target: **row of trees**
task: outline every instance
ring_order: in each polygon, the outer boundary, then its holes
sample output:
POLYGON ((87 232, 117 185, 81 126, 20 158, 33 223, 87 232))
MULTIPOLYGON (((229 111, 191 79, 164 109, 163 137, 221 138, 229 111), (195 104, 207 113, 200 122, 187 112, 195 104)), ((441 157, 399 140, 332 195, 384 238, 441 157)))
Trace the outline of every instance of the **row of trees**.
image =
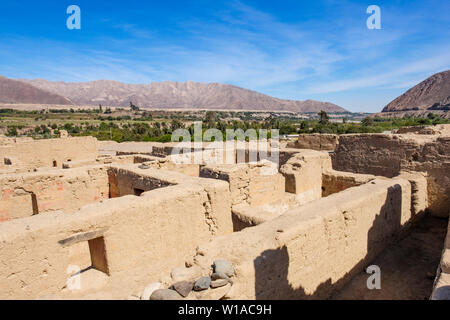
MULTIPOLYGON (((207 111, 203 119, 202 118, 204 131, 210 128, 219 129, 225 137, 227 129, 240 130, 246 131, 253 128, 257 133, 261 129, 278 129, 281 135, 304 133, 333 133, 337 134, 381 132, 405 126, 428 125, 450 122, 431 113, 425 118, 405 118, 399 119, 365 118, 359 123, 344 121, 340 123, 332 122, 328 114, 322 111, 317 114, 317 119, 310 119, 301 121, 271 116, 259 121, 255 120, 230 120, 228 113, 211 111, 207 111)), ((92 135, 101 140, 130 141, 170 141, 172 132, 180 128, 187 128, 193 137, 194 124, 182 121, 175 117, 170 120, 162 121, 153 121, 151 113, 140 113, 141 118, 132 118, 128 116, 101 118, 102 122, 98 124, 87 121, 76 124, 70 122, 62 124, 51 123, 39 125, 25 132, 25 135, 49 137, 53 134, 58 134, 59 130, 64 129, 74 136, 79 135, 92 135)), ((8 126, 7 135, 17 137, 20 133, 24 134, 22 126, 8 126)), ((134 105, 130 102, 130 108, 134 105)), ((98 110, 102 110, 100 105, 98 110)))

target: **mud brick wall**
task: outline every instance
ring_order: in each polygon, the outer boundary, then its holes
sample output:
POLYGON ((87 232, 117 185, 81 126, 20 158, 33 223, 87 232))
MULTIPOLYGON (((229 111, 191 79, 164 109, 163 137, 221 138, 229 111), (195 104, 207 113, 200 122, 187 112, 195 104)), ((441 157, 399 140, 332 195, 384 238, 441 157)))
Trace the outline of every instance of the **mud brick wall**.
POLYGON ((87 204, 98 202, 107 199, 109 192, 107 170, 105 166, 91 166, 67 170, 52 170, 33 173, 0 175, 0 221, 6 221, 19 218, 61 210, 67 212, 73 212, 87 204))
POLYGON ((409 171, 423 172, 427 174, 429 209, 434 216, 448 217, 450 209, 450 136, 438 135, 395 135, 373 134, 357 134, 355 135, 344 135, 340 137, 339 144, 332 157, 333 169, 341 171, 348 171, 358 173, 364 173, 389 177, 394 177, 404 170, 409 171))

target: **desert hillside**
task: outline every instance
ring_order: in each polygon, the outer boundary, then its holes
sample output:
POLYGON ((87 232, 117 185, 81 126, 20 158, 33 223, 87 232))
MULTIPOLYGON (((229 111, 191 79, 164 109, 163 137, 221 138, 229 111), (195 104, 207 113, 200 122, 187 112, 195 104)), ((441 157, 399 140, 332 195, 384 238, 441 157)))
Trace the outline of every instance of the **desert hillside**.
POLYGON ((450 110, 450 69, 433 75, 412 88, 391 102, 384 108, 382 112, 393 112, 413 110, 450 110))
POLYGON ((241 110, 283 111, 306 112, 317 112, 321 110, 329 112, 342 112, 346 110, 332 103, 311 100, 301 101, 283 100, 232 85, 215 83, 179 82, 156 82, 148 84, 126 84, 115 81, 103 80, 81 83, 54 82, 40 79, 20 81, 44 90, 62 95, 78 105, 89 105, 128 106, 130 102, 143 108, 186 109, 218 109, 241 110))
POLYGON ((0 76, 0 103, 17 104, 37 103, 48 104, 69 105, 73 103, 70 100, 55 93, 50 92, 20 81, 10 79, 0 76))

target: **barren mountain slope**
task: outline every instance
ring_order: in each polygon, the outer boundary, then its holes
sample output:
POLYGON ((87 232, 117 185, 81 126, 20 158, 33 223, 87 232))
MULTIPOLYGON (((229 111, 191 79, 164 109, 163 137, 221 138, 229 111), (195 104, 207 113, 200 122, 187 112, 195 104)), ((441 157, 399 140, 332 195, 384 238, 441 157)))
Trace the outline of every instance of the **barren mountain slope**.
POLYGON ((32 103, 52 104, 67 105, 72 104, 72 102, 66 98, 54 93, 44 90, 23 82, 15 80, 10 79, 0 76, 0 103, 10 103, 14 104, 17 103, 21 103, 25 104, 32 103))
POLYGON ((435 74, 409 90, 405 93, 394 100, 385 107, 382 112, 404 111, 409 110, 450 110, 450 70, 435 74))
POLYGON ((126 84, 115 81, 103 80, 81 83, 54 82, 40 79, 22 81, 42 89, 63 95, 78 104, 85 105, 91 105, 128 106, 130 101, 143 108, 159 108, 176 109, 180 108, 254 110, 276 111, 280 110, 306 112, 314 112, 322 110, 332 112, 341 112, 345 109, 331 103, 310 100, 302 101, 283 100, 231 85, 215 83, 179 82, 156 82, 148 84, 126 84))

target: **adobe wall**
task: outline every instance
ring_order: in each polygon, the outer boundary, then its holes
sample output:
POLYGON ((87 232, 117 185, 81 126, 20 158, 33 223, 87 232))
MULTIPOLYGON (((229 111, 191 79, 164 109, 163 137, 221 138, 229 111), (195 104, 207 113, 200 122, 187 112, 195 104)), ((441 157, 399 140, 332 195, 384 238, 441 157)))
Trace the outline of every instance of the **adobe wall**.
POLYGON ((4 135, 0 134, 0 145, 3 145, 14 144, 18 142, 34 141, 33 140, 33 138, 29 137, 19 137, 11 138, 4 135))
POLYGON ((126 142, 118 143, 114 141, 99 141, 98 143, 99 149, 99 153, 103 155, 120 155, 141 154, 145 154, 150 155, 153 150, 153 146, 158 146, 163 145, 162 143, 152 142, 126 142))
POLYGON ((358 272, 362 271, 373 258, 385 248, 408 223, 412 215, 410 206, 411 200, 411 185, 407 180, 401 179, 384 180, 376 179, 369 183, 343 191, 294 209, 275 219, 230 235, 216 238, 211 242, 200 246, 194 259, 196 264, 206 270, 210 267, 210 263, 216 259, 226 259, 232 262, 237 274, 233 280, 234 284, 226 298, 233 299, 300 299, 327 298, 336 289, 341 287, 358 272))
MULTIPOLYGON (((274 219, 292 209, 341 191, 370 182, 376 178, 375 176, 336 171, 331 169, 330 158, 327 153, 309 150, 301 150, 298 154, 291 158, 289 162, 282 168, 282 173, 286 168, 291 169, 292 165, 295 169, 291 182, 289 173, 284 173, 286 180, 286 188, 288 189, 290 183, 295 184, 291 187, 301 186, 295 190, 299 192, 297 195, 293 190, 289 190, 280 201, 256 207, 251 207, 244 203, 238 204, 232 207, 234 230, 240 231, 246 228, 255 226, 274 219)), ((418 212, 426 206, 426 181, 422 176, 411 173, 410 182, 415 185, 412 204, 418 212)))
POLYGON ((232 205, 243 203, 253 206, 259 206, 277 201, 283 198, 285 191, 285 181, 283 176, 277 172, 273 172, 271 164, 267 161, 255 163, 240 163, 233 165, 221 165, 203 166, 200 170, 200 177, 216 179, 228 181, 232 200, 232 205))
MULTIPOLYGON (((134 142, 114 143, 102 142, 99 148, 101 154, 110 155, 134 155, 144 157, 148 156, 155 157, 162 159, 166 159, 173 154, 176 155, 181 154, 190 157, 197 153, 201 153, 200 159, 206 164, 218 163, 222 164, 257 162, 263 160, 273 161, 271 151, 271 145, 270 141, 265 140, 256 142, 233 141, 230 154, 231 155, 227 155, 229 145, 225 142, 215 143, 207 142, 189 143, 168 142, 170 143, 144 142, 134 142), (259 150, 266 151, 266 156, 262 152, 258 153, 259 150)), ((289 149, 283 148, 283 150, 279 150, 279 159, 282 166, 294 153, 298 152, 298 149, 289 149)), ((278 154, 272 155, 278 158, 278 154)))
POLYGON ((288 149, 289 158, 277 173, 277 166, 266 160, 253 163, 239 163, 235 165, 208 165, 201 168, 200 176, 229 181, 232 200, 232 207, 234 231, 238 231, 273 219, 284 213, 291 208, 299 206, 314 200, 320 199, 322 194, 322 172, 331 168, 331 160, 328 153, 310 150, 303 150, 295 149, 295 153, 290 149, 288 149))
POLYGON ((99 156, 97 159, 93 160, 87 160, 71 161, 63 162, 62 167, 63 169, 67 169, 83 167, 92 165, 109 164, 130 164, 135 163, 135 156, 131 155, 127 155, 125 156, 99 156))
POLYGON ((101 166, 91 166, 67 170, 50 170, 31 173, 4 175, 0 175, 0 221, 6 221, 59 210, 70 212, 74 211, 87 204, 101 201, 107 199, 109 191, 107 171, 105 167, 101 166))
POLYGON ((30 170, 41 167, 47 168, 54 167, 55 163, 57 168, 62 168, 62 163, 70 160, 74 161, 85 160, 95 160, 98 154, 97 147, 97 140, 93 137, 73 137, 65 139, 51 139, 27 141, 17 141, 17 143, 4 145, 0 145, 0 169, 6 169, 10 167, 19 168, 26 170, 30 170), (7 166, 7 162, 12 164, 7 166))
MULTIPOLYGON (((143 174, 152 175, 157 179, 162 179, 165 175, 171 181, 184 179, 184 183, 143 193, 140 197, 128 196, 108 200, 103 203, 88 205, 74 214, 68 214, 57 212, 10 221, 0 224, 0 255, 2 259, 0 266, 0 299, 32 299, 49 295, 67 297, 72 297, 70 292, 64 289, 68 278, 67 269, 72 260, 70 248, 80 242, 101 239, 104 246, 107 276, 103 288, 81 293, 85 299, 91 294, 96 297, 116 299, 124 299, 135 290, 153 281, 159 281, 162 273, 184 264, 187 258, 193 255, 197 246, 201 243, 209 242, 214 236, 232 233, 231 216, 231 206, 228 184, 222 181, 194 178, 190 179, 185 176, 161 170, 142 170, 143 174)), ((129 171, 142 172, 131 166, 129 171)))
POLYGON ((285 188, 286 192, 297 194, 297 198, 301 203, 305 203, 322 198, 322 173, 326 170, 331 168, 331 160, 328 153, 311 150, 298 150, 298 153, 294 154, 281 168, 280 171, 285 178, 285 188))
POLYGON ((444 135, 417 135, 413 134, 401 135, 367 134, 358 134, 354 135, 344 135, 339 138, 339 145, 332 156, 333 168, 340 171, 349 171, 359 173, 365 173, 389 177, 397 176, 402 170, 422 172, 427 174, 428 187, 429 209, 432 214, 436 216, 447 217, 449 213, 450 201, 450 136, 444 135))
POLYGON ((412 192, 411 201, 411 208, 412 212, 415 217, 419 217, 426 212, 429 206, 427 174, 422 172, 413 172, 403 171, 396 177, 404 179, 409 181, 411 185, 411 194, 412 192))
POLYGON ((163 158, 158 157, 154 156, 140 155, 134 155, 134 163, 145 163, 145 165, 149 166, 156 169, 162 169, 180 173, 185 174, 189 176, 198 177, 199 175, 200 165, 193 163, 175 163, 172 161, 170 156, 163 158))
POLYGON ((337 171, 332 169, 328 169, 323 171, 322 178, 322 197, 326 197, 332 194, 340 192, 349 188, 361 185, 369 182, 375 179, 376 177, 372 175, 362 174, 354 174, 356 173, 337 171))
POLYGON ((450 125, 446 124, 442 124, 444 125, 426 126, 421 126, 403 127, 398 129, 394 131, 394 133, 399 134, 406 134, 410 133, 426 135, 450 135, 450 125))
POLYGON ((208 223, 210 224, 211 230, 214 234, 224 234, 231 233, 233 229, 231 218, 231 195, 229 191, 229 184, 223 181, 188 176, 177 172, 168 171, 163 169, 155 169, 153 168, 143 169, 136 165, 114 165, 108 171, 110 182, 110 192, 116 188, 119 192, 114 196, 119 197, 134 193, 134 189, 138 188, 145 191, 141 196, 147 194, 147 191, 158 189, 164 190, 170 193, 172 189, 169 187, 177 185, 189 189, 194 185, 202 187, 208 195, 209 203, 204 204, 208 211, 208 223))
POLYGON ((141 195, 135 192, 144 192, 173 185, 173 183, 150 176, 144 176, 136 172, 126 169, 117 168, 113 167, 108 170, 109 183, 110 189, 110 197, 112 198, 121 197, 127 195, 141 195))
POLYGON ((300 134, 297 140, 287 143, 287 148, 307 149, 321 151, 334 151, 339 142, 338 135, 330 134, 300 134))

